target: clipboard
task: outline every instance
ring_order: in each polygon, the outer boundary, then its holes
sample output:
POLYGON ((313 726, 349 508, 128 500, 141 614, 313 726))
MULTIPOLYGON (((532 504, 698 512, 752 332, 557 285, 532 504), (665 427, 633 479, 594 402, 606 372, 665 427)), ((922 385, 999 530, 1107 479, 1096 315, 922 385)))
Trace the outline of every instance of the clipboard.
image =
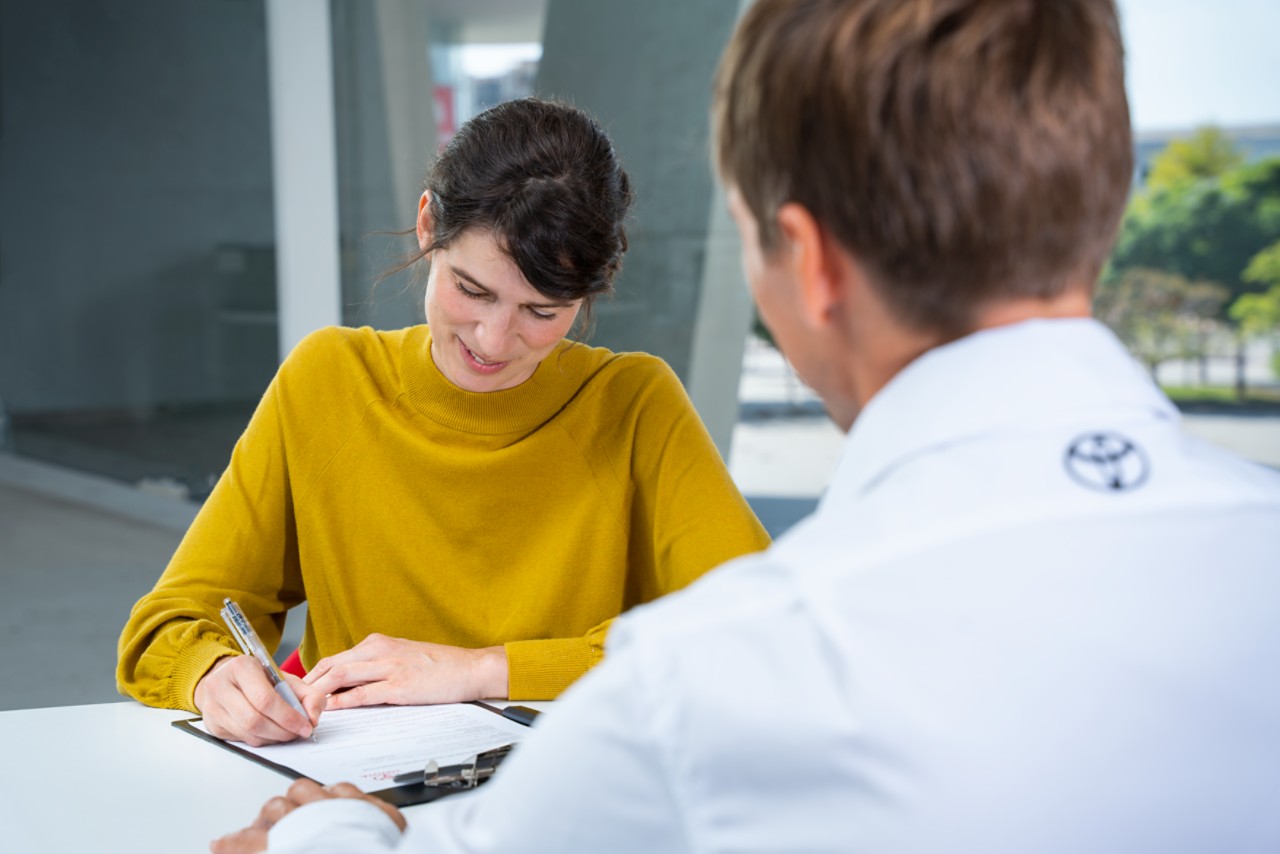
MULTIPOLYGON (((407 783, 366 793, 397 807, 404 807, 431 802, 468 789, 426 785, 422 783, 407 783)), ((291 779, 300 779, 308 776, 301 772, 258 755, 236 743, 226 741, 193 726, 201 717, 173 721, 171 725, 178 729, 229 751, 291 779)), ((527 727, 531 725, 532 719, 524 714, 508 712, 480 701, 473 701, 465 705, 476 706, 527 727)), ((315 780, 322 785, 327 785, 325 781, 315 780)), ((481 780, 477 785, 483 785, 485 781, 481 780)), ((512 707, 519 710, 524 707, 512 707)))

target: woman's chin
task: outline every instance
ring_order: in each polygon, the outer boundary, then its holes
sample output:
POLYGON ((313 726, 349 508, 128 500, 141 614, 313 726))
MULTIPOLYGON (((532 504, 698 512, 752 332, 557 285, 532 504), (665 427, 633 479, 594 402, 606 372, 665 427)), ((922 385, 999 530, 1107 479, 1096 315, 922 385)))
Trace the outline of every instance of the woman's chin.
POLYGON ((477 393, 486 393, 509 389, 524 383, 533 373, 529 372, 522 376, 518 375, 511 365, 507 365, 501 370, 491 373, 473 371, 464 366, 458 366, 446 375, 454 385, 466 391, 477 393))

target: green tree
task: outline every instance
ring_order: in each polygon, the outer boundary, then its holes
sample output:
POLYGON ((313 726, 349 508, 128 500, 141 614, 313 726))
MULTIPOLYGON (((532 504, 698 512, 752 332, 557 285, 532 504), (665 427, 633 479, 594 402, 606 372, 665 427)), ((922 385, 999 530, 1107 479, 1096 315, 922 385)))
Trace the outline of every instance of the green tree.
POLYGON ((1250 262, 1243 275, 1245 280, 1264 288, 1280 285, 1280 239, 1258 253, 1250 262))
POLYGON ((1232 299, 1256 289, 1244 278, 1244 271, 1256 254, 1280 238, 1280 158, 1270 158, 1217 177, 1146 191, 1136 196, 1127 213, 1111 258, 1111 275, 1122 275, 1125 270, 1135 268, 1162 269, 1192 280, 1214 281, 1227 287, 1232 299))
MULTIPOLYGON (((1254 256, 1244 274, 1244 280, 1268 289, 1261 292, 1242 294, 1232 305, 1229 311, 1231 318, 1237 322, 1243 335, 1250 337, 1273 335, 1280 331, 1280 240, 1254 256)), ((1272 374, 1280 379, 1280 350, 1272 355, 1272 374)))
POLYGON ((1238 317, 1227 310, 1242 296, 1258 291, 1258 285, 1243 275, 1254 257, 1265 248, 1280 239, 1280 158, 1269 158, 1250 165, 1230 167, 1239 158, 1223 148, 1224 137, 1202 132, 1197 143, 1168 149, 1155 160, 1151 181, 1131 200, 1103 282, 1113 284, 1133 269, 1161 270, 1194 281, 1215 283, 1226 288, 1227 296, 1212 317, 1237 328, 1237 391, 1243 397, 1245 336, 1238 317))
POLYGON ((1157 190, 1203 179, 1218 177, 1244 164, 1244 155, 1223 131, 1212 126, 1198 128, 1189 138, 1171 142, 1154 161, 1146 179, 1146 185, 1149 190, 1157 190))
POLYGON ((1157 378, 1160 363, 1171 358, 1193 358, 1203 354, 1206 338, 1217 323, 1213 319, 1227 298, 1227 290, 1220 285, 1209 282, 1193 282, 1178 274, 1150 268, 1132 268, 1117 276, 1109 276, 1102 281, 1095 295, 1094 306, 1095 315, 1113 329, 1134 355, 1145 363, 1153 376, 1157 378))

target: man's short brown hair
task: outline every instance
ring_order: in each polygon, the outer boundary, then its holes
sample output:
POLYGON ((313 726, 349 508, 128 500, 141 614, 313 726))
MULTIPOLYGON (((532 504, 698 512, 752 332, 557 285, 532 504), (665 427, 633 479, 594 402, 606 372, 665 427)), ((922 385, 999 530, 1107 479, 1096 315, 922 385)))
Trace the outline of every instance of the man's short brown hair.
POLYGON ((776 211, 787 201, 804 205, 860 262, 899 319, 916 328, 959 334, 969 331, 974 312, 987 304, 1014 297, 1054 297, 1073 285, 1092 285, 1111 247, 1131 181, 1133 159, 1119 25, 1113 0, 757 0, 739 25, 717 72, 714 118, 718 166, 726 182, 738 189, 759 225, 766 251, 777 245, 776 211))

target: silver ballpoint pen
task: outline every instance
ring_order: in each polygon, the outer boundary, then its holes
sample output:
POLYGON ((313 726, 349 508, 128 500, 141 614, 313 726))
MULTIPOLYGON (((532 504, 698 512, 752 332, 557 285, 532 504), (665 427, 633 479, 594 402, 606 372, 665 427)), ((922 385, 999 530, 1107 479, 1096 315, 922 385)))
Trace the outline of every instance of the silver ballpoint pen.
MULTIPOLYGON (((275 691, 292 707, 310 720, 309 716, 296 695, 266 650, 260 639, 240 608, 230 597, 224 599, 224 606, 219 612, 245 654, 254 657, 262 666, 275 691)), ((311 739, 315 740, 314 730, 311 739)))

